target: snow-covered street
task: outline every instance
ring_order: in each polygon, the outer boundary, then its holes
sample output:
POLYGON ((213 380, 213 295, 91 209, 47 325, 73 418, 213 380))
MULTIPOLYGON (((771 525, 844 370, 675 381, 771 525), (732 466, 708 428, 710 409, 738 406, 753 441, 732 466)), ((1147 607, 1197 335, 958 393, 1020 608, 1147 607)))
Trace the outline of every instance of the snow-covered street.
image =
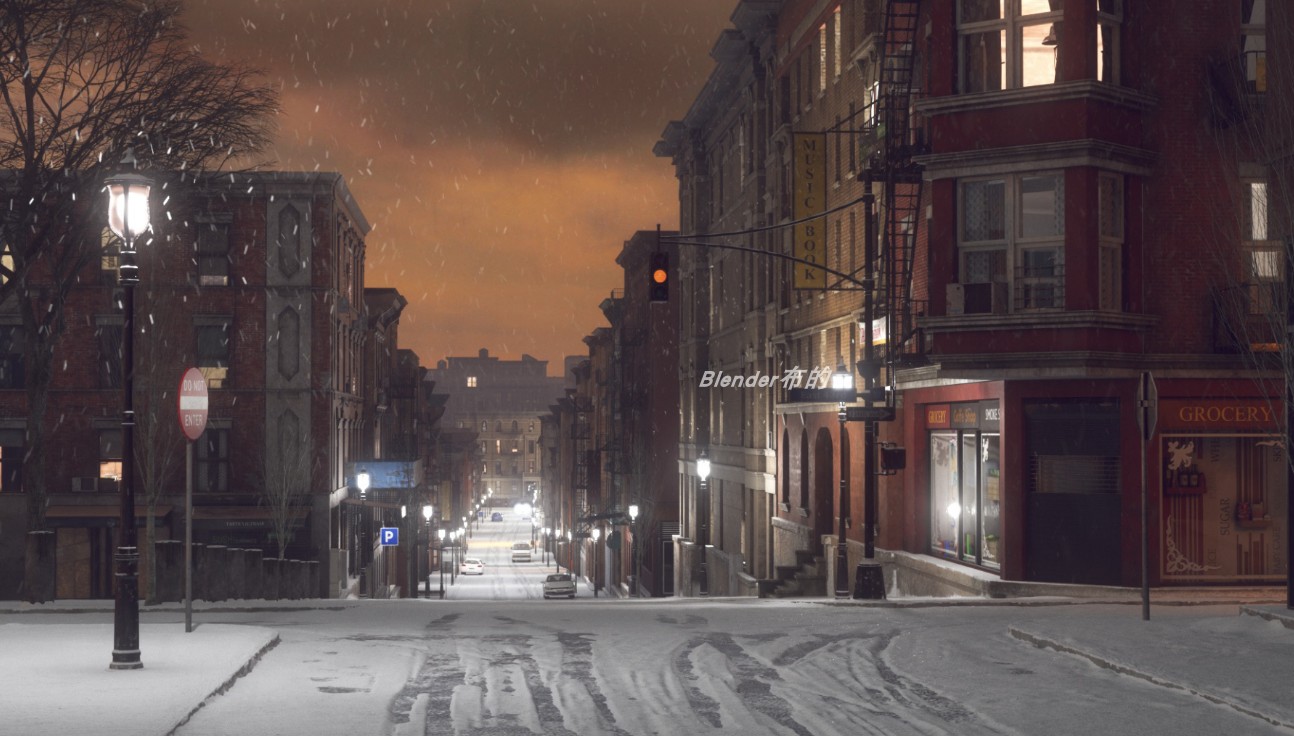
POLYGON ((541 600, 541 584, 554 562, 510 563, 510 544, 530 537, 528 523, 510 516, 506 522, 485 522, 472 534, 467 555, 486 562, 484 575, 446 577, 447 599, 200 603, 195 634, 184 635, 182 608, 143 609, 142 671, 108 671, 112 614, 109 600, 0 610, 0 688, 22 736, 46 733, 147 734, 187 736, 372 734, 427 736, 434 734, 875 734, 1243 734, 1294 733, 1294 707, 1286 696, 1294 674, 1294 629, 1251 615, 1237 615, 1237 605, 1155 606, 1151 622, 1142 622, 1136 605, 1070 603, 1057 600, 896 599, 880 605, 814 600, 594 598, 583 580, 577 600, 541 600))
MULTIPOLYGON (((201 613, 202 622, 261 626, 278 633, 282 640, 226 692, 213 698, 175 733, 184 736, 227 734, 682 734, 740 732, 747 734, 1240 734, 1291 733, 1294 716, 1283 685, 1294 679, 1294 631, 1252 616, 1235 616, 1235 606, 1156 608, 1154 621, 1141 623, 1135 605, 935 605, 916 607, 870 607, 794 601, 443 601, 432 600, 334 602, 258 610, 201 613), (1043 640, 1101 656, 1108 664, 1040 645, 1043 640)), ((38 674, 56 658, 7 660, 2 685, 21 714, 42 713, 43 732, 67 733, 93 709, 113 709, 113 702, 87 693, 93 679, 140 677, 140 673, 106 672, 109 647, 105 614, 5 614, 0 620, 22 625, 0 627, 0 635, 80 637, 92 627, 99 635, 103 670, 67 676, 55 687, 38 674)), ((152 679, 136 697, 168 713, 188 711, 199 694, 152 679)), ((152 625, 182 626, 180 615, 166 612, 145 614, 144 655, 146 677, 162 656, 152 625)), ((155 729, 102 730, 98 733, 169 733, 175 721, 158 717, 155 729)), ((183 637, 168 637, 165 647, 184 647, 183 637)))

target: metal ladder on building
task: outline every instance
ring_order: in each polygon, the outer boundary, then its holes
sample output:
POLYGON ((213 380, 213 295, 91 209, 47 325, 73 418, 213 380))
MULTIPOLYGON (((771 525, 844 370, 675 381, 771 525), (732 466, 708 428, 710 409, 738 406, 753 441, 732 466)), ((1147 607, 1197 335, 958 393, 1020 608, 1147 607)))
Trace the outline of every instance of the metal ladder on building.
POLYGON ((878 119, 885 128, 881 157, 875 162, 874 179, 882 182, 881 251, 885 312, 887 319, 886 354, 891 365, 916 357, 923 351, 919 340, 915 340, 917 309, 912 297, 913 275, 922 192, 921 168, 910 159, 918 147, 910 128, 916 43, 919 19, 919 2, 911 0, 889 0, 885 5, 882 32, 878 104, 878 119))

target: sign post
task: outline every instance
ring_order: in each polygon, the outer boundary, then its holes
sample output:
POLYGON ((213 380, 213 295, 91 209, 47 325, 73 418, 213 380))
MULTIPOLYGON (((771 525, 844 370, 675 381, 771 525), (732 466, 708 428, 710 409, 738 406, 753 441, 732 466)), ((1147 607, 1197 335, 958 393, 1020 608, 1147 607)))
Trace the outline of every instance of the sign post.
POLYGON ((1157 387, 1150 371, 1143 371, 1139 377, 1136 401, 1137 418, 1141 439, 1141 553, 1142 619, 1148 621, 1150 616, 1149 603, 1148 513, 1147 464, 1146 458, 1147 446, 1155 431, 1158 409, 1158 400, 1157 387))
POLYGON ((183 374, 180 383, 178 397, 178 418, 180 426, 187 440, 185 470, 186 485, 185 504, 185 632, 192 632, 192 546, 193 444, 205 431, 208 414, 208 392, 205 377, 198 368, 190 367, 183 374))

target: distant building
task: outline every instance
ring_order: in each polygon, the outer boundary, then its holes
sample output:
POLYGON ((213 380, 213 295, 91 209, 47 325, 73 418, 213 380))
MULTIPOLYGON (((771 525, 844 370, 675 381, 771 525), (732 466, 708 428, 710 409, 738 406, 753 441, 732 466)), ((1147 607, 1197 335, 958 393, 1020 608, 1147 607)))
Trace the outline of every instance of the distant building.
POLYGON ((564 378, 547 376, 548 363, 524 354, 520 360, 509 361, 490 356, 487 349, 481 349, 477 357, 452 357, 439 361, 436 369, 427 371, 427 380, 435 381, 437 394, 448 395, 440 425, 446 430, 475 432, 481 463, 478 489, 460 489, 468 495, 465 502, 456 498, 456 503, 464 509, 474 511, 474 503, 492 493, 492 503, 509 505, 522 501, 532 503, 541 486, 540 418, 563 392, 564 378))

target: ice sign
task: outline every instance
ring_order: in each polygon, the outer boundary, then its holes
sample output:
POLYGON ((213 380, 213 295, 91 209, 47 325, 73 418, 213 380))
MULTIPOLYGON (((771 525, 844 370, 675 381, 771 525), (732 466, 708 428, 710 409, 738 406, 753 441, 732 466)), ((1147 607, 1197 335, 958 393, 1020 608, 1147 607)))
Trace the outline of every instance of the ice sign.
POLYGON ((394 546, 398 545, 399 529, 395 528, 384 527, 380 529, 380 544, 383 546, 394 546))

